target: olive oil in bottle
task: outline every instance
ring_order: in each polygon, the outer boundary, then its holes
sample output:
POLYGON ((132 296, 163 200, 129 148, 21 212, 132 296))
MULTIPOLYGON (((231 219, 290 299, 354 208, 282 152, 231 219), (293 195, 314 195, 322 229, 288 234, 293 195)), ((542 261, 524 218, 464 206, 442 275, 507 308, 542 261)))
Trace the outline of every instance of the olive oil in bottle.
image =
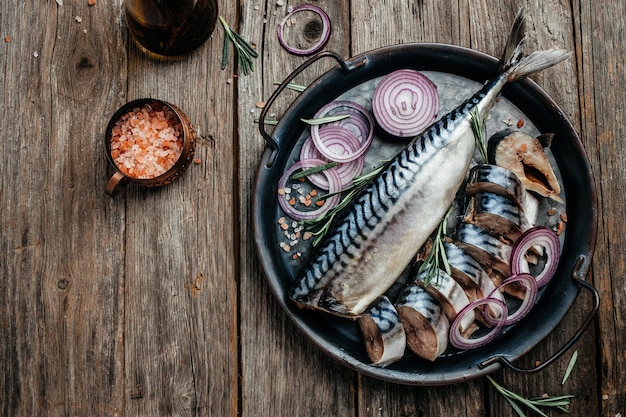
POLYGON ((217 0, 125 0, 124 4, 126 20, 132 37, 141 49, 150 56, 161 59, 179 58, 191 52, 199 47, 209 38, 215 27, 218 14, 217 0))

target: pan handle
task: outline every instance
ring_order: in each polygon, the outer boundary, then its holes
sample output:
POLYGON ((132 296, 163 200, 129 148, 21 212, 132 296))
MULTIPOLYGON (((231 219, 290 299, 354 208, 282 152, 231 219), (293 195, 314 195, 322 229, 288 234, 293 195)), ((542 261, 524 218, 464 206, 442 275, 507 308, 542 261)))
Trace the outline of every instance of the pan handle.
POLYGON ((575 344, 591 323, 598 312, 600 300, 598 291, 592 285, 584 280, 586 273, 589 268, 589 258, 584 255, 580 255, 572 273, 573 280, 581 287, 587 290, 592 294, 593 300, 593 306, 586 319, 575 334, 553 355, 536 367, 528 369, 518 367, 505 357, 501 355, 496 355, 482 362, 478 365, 481 370, 497 362, 505 365, 509 368, 518 373, 525 374, 532 374, 542 370, 554 362, 575 344))
MULTIPOLYGON (((366 63, 366 59, 363 58, 355 62, 346 61, 337 54, 330 51, 324 51, 313 56, 298 67, 288 76, 283 81, 273 93, 267 101, 260 114, 259 119, 259 130, 261 134, 266 141, 268 146, 273 150, 274 155, 278 149, 278 142, 265 130, 265 118, 269 109, 280 94, 287 86, 298 75, 315 62, 323 58, 329 57, 335 59, 338 63, 342 70, 347 72, 360 67, 366 63)), ((273 156, 268 159, 268 166, 271 166, 271 162, 274 159, 273 156)))

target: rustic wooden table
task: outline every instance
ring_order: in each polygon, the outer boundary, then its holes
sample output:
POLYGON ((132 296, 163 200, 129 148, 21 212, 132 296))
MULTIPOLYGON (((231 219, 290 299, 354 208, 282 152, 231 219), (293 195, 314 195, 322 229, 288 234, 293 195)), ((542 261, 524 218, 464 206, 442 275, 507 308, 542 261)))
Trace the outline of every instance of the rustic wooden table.
MULTIPOLYGON (((328 358, 296 329, 270 294, 253 245, 251 203, 256 167, 265 144, 258 132, 259 105, 305 58, 290 55, 278 44, 275 27, 291 7, 302 3, 289 1, 220 1, 220 14, 260 51, 253 74, 237 77, 233 62, 220 71, 224 31, 218 26, 209 42, 178 62, 158 62, 145 57, 130 39, 123 20, 122 0, 99 0, 92 6, 85 0, 25 0, 0 3, 0 200, 2 205, 0 267, 0 411, 3 416, 153 416, 182 415, 215 416, 510 416, 516 413, 484 378, 442 387, 402 386, 361 375, 328 358), (179 181, 157 190, 131 186, 114 199, 104 194, 104 185, 113 172, 105 157, 104 130, 109 118, 121 104, 139 97, 155 97, 177 104, 187 113, 199 133, 195 162, 179 181)), ((626 344, 624 262, 626 164, 621 147, 624 141, 625 28, 626 3, 618 0, 436 1, 318 1, 332 21, 332 35, 326 48, 346 58, 382 46, 411 42, 451 43, 499 56, 515 12, 523 4, 529 17, 530 48, 562 47, 573 51, 572 59, 534 78, 558 104, 578 131, 590 159, 598 195, 598 237, 589 279, 601 294, 601 307, 597 319, 570 351, 548 368, 529 377, 505 369, 493 373, 494 380, 525 396, 573 394, 571 416, 620 416, 626 414, 626 344), (574 350, 580 355, 566 384, 560 383, 574 350)), ((558 328, 517 363, 530 367, 550 356, 581 325, 591 306, 591 297, 583 292, 558 328)), ((327 61, 311 68, 297 81, 306 85, 333 64, 327 61)), ((290 101, 286 96, 275 105, 278 115, 290 101)))

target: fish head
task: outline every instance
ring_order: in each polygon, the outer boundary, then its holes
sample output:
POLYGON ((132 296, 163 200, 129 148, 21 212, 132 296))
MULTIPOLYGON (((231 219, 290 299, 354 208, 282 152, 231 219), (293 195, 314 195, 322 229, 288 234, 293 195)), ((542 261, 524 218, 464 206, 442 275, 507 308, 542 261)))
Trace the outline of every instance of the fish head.
POLYGON ((495 134, 490 140, 490 156, 495 164, 513 171, 526 189, 542 196, 561 201, 559 195, 561 188, 548 158, 540 141, 528 133, 517 131, 506 130, 499 134, 495 134))

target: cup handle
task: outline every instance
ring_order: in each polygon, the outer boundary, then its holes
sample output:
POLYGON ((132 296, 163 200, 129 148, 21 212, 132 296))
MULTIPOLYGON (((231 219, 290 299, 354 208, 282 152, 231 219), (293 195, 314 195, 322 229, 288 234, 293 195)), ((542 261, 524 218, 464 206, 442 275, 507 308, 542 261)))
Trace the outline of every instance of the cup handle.
POLYGON ((105 191, 109 196, 114 197, 119 194, 126 185, 128 181, 127 177, 120 171, 116 171, 107 183, 105 187, 105 191))

